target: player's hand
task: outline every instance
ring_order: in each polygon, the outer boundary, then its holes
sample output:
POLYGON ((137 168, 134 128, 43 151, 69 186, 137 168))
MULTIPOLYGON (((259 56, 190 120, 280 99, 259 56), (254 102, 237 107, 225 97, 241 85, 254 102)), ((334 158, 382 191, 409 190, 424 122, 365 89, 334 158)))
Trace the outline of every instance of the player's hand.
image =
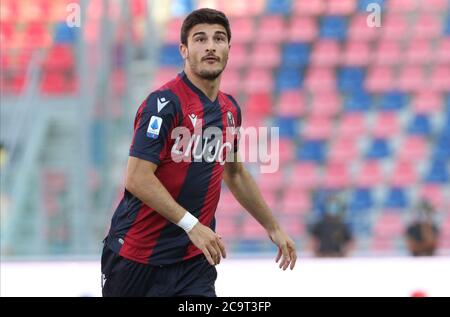
POLYGON ((191 230, 188 235, 193 244, 201 250, 210 264, 212 265, 216 265, 220 263, 222 257, 226 259, 226 254, 225 247, 222 241, 220 236, 214 232, 208 227, 198 222, 191 230))
POLYGON ((285 270, 290 266, 291 271, 294 267, 297 259, 297 257, 294 241, 281 229, 276 229, 270 232, 269 231, 269 236, 272 241, 278 246, 278 253, 276 259, 277 264, 281 257, 282 258, 279 267, 285 270))

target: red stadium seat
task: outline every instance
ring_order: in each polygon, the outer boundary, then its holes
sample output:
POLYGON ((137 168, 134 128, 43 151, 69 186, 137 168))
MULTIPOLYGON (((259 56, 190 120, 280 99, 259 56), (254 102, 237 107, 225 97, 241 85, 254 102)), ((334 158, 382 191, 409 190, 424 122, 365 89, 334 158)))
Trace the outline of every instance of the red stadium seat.
POLYGON ((250 69, 245 76, 244 81, 244 86, 245 90, 249 93, 265 92, 272 91, 274 83, 272 75, 270 71, 259 69, 250 69))
POLYGON ((302 188, 313 188, 319 186, 319 179, 318 170, 316 165, 311 163, 297 163, 294 167, 290 181, 291 187, 302 188))
MULTIPOLYGON (((412 101, 412 108, 414 113, 421 114, 436 114, 440 112, 442 105, 442 98, 441 94, 425 89, 418 92, 414 97, 412 101)), ((449 74, 448 80, 450 80, 450 72, 449 74)))
POLYGON ((216 232, 226 241, 228 241, 236 239, 240 237, 239 226, 238 228, 237 222, 235 218, 228 215, 224 215, 222 212, 218 211, 217 214, 217 219, 216 232))
POLYGON ((227 63, 227 68, 230 69, 238 69, 248 65, 248 56, 249 56, 247 47, 243 44, 242 44, 237 43, 232 45, 229 56, 229 59, 227 63))
MULTIPOLYGON (((18 4, 19 2, 15 0, 2 0, 1 4, 0 17, 0 21, 3 22, 12 22, 16 20, 18 15, 18 4)), ((0 26, 3 27, 3 24, 0 26)))
POLYGON ((254 27, 254 22, 252 18, 233 18, 230 23, 232 28, 232 38, 233 44, 240 43, 247 43, 254 39, 255 32, 254 27))
POLYGON ((351 18, 351 22, 350 22, 348 34, 349 40, 357 40, 369 42, 377 38, 381 32, 380 33, 379 28, 373 27, 369 27, 367 23, 367 13, 362 13, 355 15, 351 18))
POLYGON ((272 44, 266 43, 256 43, 250 55, 249 63, 253 66, 259 68, 272 68, 277 67, 280 63, 281 58, 280 49, 279 45, 272 44))
POLYGON ((306 106, 304 96, 301 92, 297 90, 291 91, 283 91, 280 95, 278 102, 278 107, 277 112, 279 116, 286 117, 296 117, 304 115, 306 110, 306 106))
POLYGON ((434 91, 445 92, 450 92, 450 66, 448 65, 437 65, 433 68, 430 78, 431 76, 430 86, 429 88, 434 91))
POLYGON ((282 166, 286 166, 286 164, 290 164, 294 160, 295 156, 295 145, 291 139, 287 139, 281 138, 279 144, 279 155, 280 163, 282 166))
POLYGON ((331 117, 336 115, 341 111, 340 107, 341 103, 340 96, 335 92, 328 91, 326 92, 317 93, 312 95, 312 101, 310 111, 310 115, 317 117, 321 116, 324 117, 331 117))
POLYGON ((389 183, 396 187, 405 187, 410 185, 416 183, 418 179, 418 175, 416 171, 415 164, 410 161, 396 161, 392 171, 389 175, 390 175, 389 183))
POLYGON ((355 137, 343 137, 334 141, 330 146, 329 159, 332 162, 350 162, 358 158, 359 154, 356 139, 355 137))
POLYGON ((289 42, 311 42, 317 38, 318 29, 317 28, 317 23, 315 19, 311 17, 306 17, 300 16, 302 17, 296 17, 292 18, 290 24, 287 37, 289 42))
POLYGON ((383 33, 383 36, 385 39, 400 40, 408 36, 408 32, 411 30, 406 19, 404 15, 394 13, 390 13, 385 16, 383 20, 383 26, 381 29, 383 33))
POLYGON ((385 92, 391 90, 394 86, 394 78, 393 71, 390 67, 384 66, 375 66, 370 69, 368 75, 366 79, 365 86, 368 91, 374 93, 381 92, 385 92))
POLYGON ((304 214, 310 210, 311 210, 311 200, 309 194, 307 190, 302 190, 297 187, 291 186, 285 191, 281 204, 280 209, 282 214, 289 215, 299 215, 304 214))
POLYGON ((398 158, 401 160, 408 160, 406 159, 412 160, 416 162, 420 162, 422 160, 427 156, 428 152, 428 146, 427 142, 423 137, 419 136, 406 136, 399 148, 398 158))
POLYGON ((282 172, 278 172, 274 173, 270 173, 260 174, 257 180, 258 184, 262 191, 276 191, 283 187, 285 178, 282 172))
POLYGON ((308 68, 306 75, 305 83, 305 87, 311 91, 315 92, 326 91, 336 91, 336 82, 335 73, 333 69, 325 67, 313 66, 308 68))
POLYGON ((324 140, 328 139, 332 135, 333 129, 332 123, 332 119, 322 116, 316 117, 309 117, 309 118, 303 131, 301 131, 302 137, 311 140, 318 140, 316 139, 324 140))
POLYGON ((222 191, 217 209, 218 213, 222 215, 229 215, 227 216, 235 215, 241 213, 242 209, 241 205, 238 202, 230 191, 222 191))
POLYGON ((420 190, 419 197, 428 200, 437 211, 440 212, 445 211, 445 207, 450 207, 448 200, 445 196, 444 190, 443 190, 442 186, 431 184, 424 184, 421 188, 420 190))
POLYGON ((263 16, 261 20, 259 25, 257 34, 256 41, 261 42, 279 43, 285 39, 286 33, 286 27, 283 16, 276 16, 263 16))
POLYGON ((424 79, 425 77, 423 68, 420 66, 416 66, 405 66, 400 72, 398 80, 396 86, 400 91, 411 92, 416 91, 422 88, 425 84, 424 79))
POLYGON ((384 181, 384 176, 380 164, 376 161, 363 161, 359 169, 358 173, 355 174, 354 184, 359 187, 365 188, 369 187, 373 187, 383 183, 384 181))
POLYGON ((387 138, 392 137, 396 135, 400 132, 400 126, 398 117, 395 113, 388 112, 384 113, 379 113, 374 123, 373 129, 373 133, 374 137, 379 138, 387 138))
POLYGON ((311 0, 307 1, 301 0, 294 0, 293 3, 293 11, 295 15, 302 16, 308 15, 311 16, 316 16, 320 15, 324 13, 326 8, 326 1, 324 0, 311 0))
MULTIPOLYGON (((13 40, 14 37, 16 32, 15 25, 15 24, 10 22, 6 22, 2 21, 1 23, 0 21, 0 40, 2 44, 2 46, 7 43, 13 40)), ((4 48, 5 47, 2 47, 2 51, 4 48)))
POLYGON ((24 36, 24 41, 23 45, 27 48, 44 48, 50 46, 52 43, 52 39, 50 34, 50 30, 48 29, 47 25, 40 22, 29 23, 25 31, 24 36))
POLYGON ((350 180, 348 168, 347 163, 337 162, 330 162, 325 168, 324 172, 323 183, 326 188, 338 189, 339 188, 344 188, 350 184, 350 180))
POLYGON ((223 72, 220 89, 227 94, 236 95, 239 93, 241 87, 241 83, 240 74, 237 70, 227 69, 223 72))
POLYGON ((321 40, 316 42, 313 48, 311 56, 311 61, 313 65, 328 66, 335 66, 340 63, 341 54, 339 44, 337 41, 331 40, 321 40))
POLYGON ((417 9, 417 1, 415 0, 391 0, 386 2, 386 9, 390 12, 403 12, 401 13, 407 12, 411 12, 417 9))
POLYGON ((265 239, 268 237, 266 231, 261 224, 259 224, 256 220, 249 216, 247 216, 244 220, 242 226, 242 234, 240 238, 251 240, 256 240, 254 239, 260 240, 265 239))
POLYGON ((411 64, 423 64, 427 63, 433 58, 433 54, 431 48, 431 42, 427 40, 414 40, 416 41, 411 41, 408 49, 406 55, 406 61, 411 64))
POLYGON ((375 60, 377 64, 384 65, 394 65, 398 64, 401 60, 403 55, 400 50, 400 46, 398 42, 394 40, 381 40, 378 44, 375 55, 375 60))
POLYGON ((164 42, 168 44, 178 44, 180 41, 180 32, 183 20, 176 18, 172 18, 168 23, 168 24, 164 38, 164 42))
POLYGON ((46 58, 43 65, 45 70, 66 70, 75 67, 74 53, 72 46, 68 45, 56 45, 50 49, 46 58))
POLYGON ((430 14, 426 13, 419 16, 414 24, 413 29, 414 38, 435 39, 442 34, 442 28, 440 18, 437 14, 430 14))
POLYGON ((280 218, 280 224, 289 236, 295 240, 301 238, 305 233, 305 225, 297 215, 293 214, 294 215, 285 215, 280 218))
POLYGON ((420 10, 419 12, 435 12, 433 13, 446 12, 447 9, 448 11, 449 4, 448 0, 428 0, 426 1, 419 1, 418 5, 420 10))
POLYGON ((450 54, 447 53, 450 51, 450 37, 445 37, 447 38, 441 38, 438 45, 436 55, 436 62, 443 63, 450 63, 450 54))
POLYGON ((254 117, 261 117, 263 118, 272 112, 272 103, 271 94, 267 93, 260 92, 256 93, 249 93, 245 108, 246 113, 250 113, 254 117))
POLYGON ((341 121, 338 127, 338 132, 339 136, 344 137, 357 137, 361 136, 365 134, 367 130, 366 123, 366 119, 365 115, 363 115, 356 113, 346 113, 341 119, 341 121))
POLYGON ((348 15, 354 12, 356 7, 356 0, 329 0, 328 2, 327 0, 327 5, 326 14, 329 15, 348 15))
POLYGON ((399 237, 403 235, 404 226, 403 221, 400 214, 394 213, 389 213, 383 212, 379 217, 374 227, 374 233, 375 237, 392 238, 399 237))
POLYGON ((343 57, 343 64, 350 66, 364 66, 368 64, 371 60, 371 51, 368 43, 360 41, 352 41, 350 40, 346 42, 346 46, 344 50, 343 57))
POLYGON ((151 85, 152 89, 157 89, 169 81, 175 78, 176 74, 179 72, 179 68, 166 67, 164 68, 160 68, 155 75, 153 81, 151 85))

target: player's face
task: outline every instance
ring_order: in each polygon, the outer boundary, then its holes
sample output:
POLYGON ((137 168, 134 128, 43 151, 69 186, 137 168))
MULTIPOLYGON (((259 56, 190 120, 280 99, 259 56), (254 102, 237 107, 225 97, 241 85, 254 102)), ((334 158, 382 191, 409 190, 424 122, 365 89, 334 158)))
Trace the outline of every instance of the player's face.
POLYGON ((228 39, 226 30, 222 25, 216 24, 197 24, 191 29, 189 33, 187 46, 181 44, 180 49, 184 59, 185 59, 188 67, 198 76, 204 79, 213 80, 217 78, 223 71, 227 63, 230 46, 228 39))

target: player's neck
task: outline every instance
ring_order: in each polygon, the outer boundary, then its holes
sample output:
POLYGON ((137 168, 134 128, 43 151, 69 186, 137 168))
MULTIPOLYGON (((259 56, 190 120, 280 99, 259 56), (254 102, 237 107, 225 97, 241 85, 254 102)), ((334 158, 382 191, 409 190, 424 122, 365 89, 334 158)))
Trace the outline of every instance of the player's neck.
POLYGON ((214 102, 217 98, 219 90, 220 84, 220 80, 221 76, 218 76, 216 79, 212 80, 207 80, 200 77, 196 75, 187 68, 186 67, 184 71, 189 81, 190 81, 208 97, 208 99, 209 99, 214 102))

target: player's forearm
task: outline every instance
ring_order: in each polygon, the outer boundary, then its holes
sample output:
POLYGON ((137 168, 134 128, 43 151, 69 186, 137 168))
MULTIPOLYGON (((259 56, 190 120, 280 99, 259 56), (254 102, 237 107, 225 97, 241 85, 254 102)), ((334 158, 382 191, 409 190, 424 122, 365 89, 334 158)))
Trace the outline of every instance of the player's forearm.
POLYGON ((127 179, 126 189, 138 198, 146 205, 154 209, 165 218, 174 223, 178 223, 187 211, 176 202, 167 190, 159 180, 153 173, 149 173, 149 175, 135 176, 127 179))
POLYGON ((244 169, 231 175, 226 175, 225 182, 237 200, 268 232, 279 228, 279 225, 270 210, 251 175, 244 169))

